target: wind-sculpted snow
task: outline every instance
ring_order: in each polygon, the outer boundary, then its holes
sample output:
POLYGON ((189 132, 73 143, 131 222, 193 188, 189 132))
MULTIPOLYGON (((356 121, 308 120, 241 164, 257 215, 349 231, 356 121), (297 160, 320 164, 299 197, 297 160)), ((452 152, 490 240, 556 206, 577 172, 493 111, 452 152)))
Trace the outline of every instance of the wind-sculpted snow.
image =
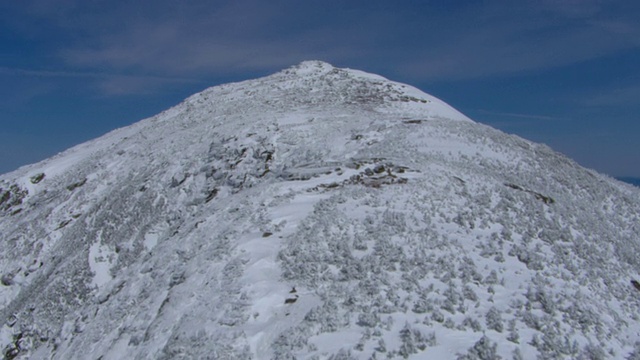
POLYGON ((595 359, 639 357, 640 276, 640 191, 582 167, 550 149, 475 123, 441 101, 414 88, 355 70, 338 69, 322 62, 306 62, 268 77, 211 88, 156 116, 0 177, 0 348, 5 359, 368 359, 373 358, 500 359, 595 359))

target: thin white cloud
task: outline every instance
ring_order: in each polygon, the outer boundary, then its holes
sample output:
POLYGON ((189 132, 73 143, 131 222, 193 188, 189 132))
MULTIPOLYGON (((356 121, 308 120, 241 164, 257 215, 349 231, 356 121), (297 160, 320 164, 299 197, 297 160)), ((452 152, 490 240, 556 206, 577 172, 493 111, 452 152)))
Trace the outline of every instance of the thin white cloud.
POLYGON ((148 94, 155 92, 154 89, 173 84, 198 83, 202 82, 202 80, 192 78, 169 76, 165 77, 161 76, 145 75, 129 75, 113 73, 70 71, 63 70, 57 71, 4 67, 0 66, 0 74, 11 76, 24 76, 42 78, 80 78, 96 80, 97 85, 103 94, 108 95, 148 94))
POLYGON ((476 112, 488 115, 504 117, 517 118, 533 120, 555 121, 562 120, 566 120, 566 118, 551 116, 535 114, 530 114, 507 112, 492 111, 480 109, 476 112))
POLYGON ((620 87, 609 89, 605 92, 600 92, 583 98, 582 104, 586 106, 596 106, 600 107, 630 105, 640 107, 640 85, 631 85, 633 86, 620 87))
POLYGON ((360 52, 360 48, 346 45, 339 40, 349 36, 339 36, 336 29, 330 27, 306 28, 289 32, 288 27, 293 26, 287 16, 292 14, 280 13, 260 2, 238 2, 247 4, 251 12, 235 3, 219 8, 206 7, 201 13, 193 13, 194 9, 183 9, 184 13, 178 16, 144 21, 131 20, 123 24, 121 31, 99 36, 95 44, 89 47, 83 46, 63 49, 60 54, 67 63, 73 66, 90 67, 111 67, 121 69, 145 69, 149 71, 176 74, 191 74, 234 73, 250 70, 259 70, 285 67, 306 59, 322 57, 348 57, 360 52))
POLYGON ((178 77, 169 77, 138 75, 126 75, 109 73, 82 71, 52 70, 46 70, 30 69, 0 66, 0 73, 7 75, 35 76, 38 77, 65 77, 69 78, 73 77, 80 78, 94 78, 98 79, 118 77, 127 78, 132 78, 149 79, 161 81, 186 82, 198 82, 198 80, 192 78, 178 77))
MULTIPOLYGON (((321 59, 351 67, 388 68, 390 73, 420 80, 445 81, 511 74, 553 68, 612 54, 627 49, 640 47, 640 22, 636 13, 594 0, 510 2, 496 1, 446 7, 425 6, 414 9, 409 5, 383 7, 376 3, 358 7, 345 2, 316 3, 281 0, 271 2, 244 0, 228 2, 204 1, 177 2, 164 0, 128 2, 90 2, 66 0, 68 6, 54 7, 44 0, 32 0, 31 15, 69 33, 82 34, 58 49, 58 54, 67 67, 130 74, 161 74, 167 77, 202 78, 243 74, 248 71, 273 71, 307 59, 321 59)), ((113 83, 103 89, 119 88, 113 83)))
POLYGON ((458 24, 458 26, 444 29, 452 31, 440 41, 424 45, 426 50, 404 69, 408 73, 425 79, 438 80, 448 80, 507 75, 521 72, 541 70, 572 64, 616 53, 628 49, 640 47, 640 24, 636 16, 628 18, 623 14, 613 17, 601 12, 597 2, 587 2, 591 5, 580 11, 570 12, 574 7, 568 5, 535 9, 531 7, 523 7, 515 10, 511 7, 501 8, 489 6, 475 9, 474 13, 455 13, 447 21, 458 24))

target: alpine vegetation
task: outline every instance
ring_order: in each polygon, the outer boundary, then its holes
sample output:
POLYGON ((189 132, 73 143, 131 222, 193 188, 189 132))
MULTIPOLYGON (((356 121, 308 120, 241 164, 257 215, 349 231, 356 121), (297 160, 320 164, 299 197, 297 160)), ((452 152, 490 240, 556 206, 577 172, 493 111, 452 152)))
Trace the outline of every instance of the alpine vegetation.
POLYGON ((640 189, 583 168, 549 148, 474 122, 443 102, 412 87, 379 76, 311 60, 264 78, 209 88, 162 113, 70 149, 54 157, 0 176, 0 350, 6 359, 610 359, 639 358, 640 345, 640 189))

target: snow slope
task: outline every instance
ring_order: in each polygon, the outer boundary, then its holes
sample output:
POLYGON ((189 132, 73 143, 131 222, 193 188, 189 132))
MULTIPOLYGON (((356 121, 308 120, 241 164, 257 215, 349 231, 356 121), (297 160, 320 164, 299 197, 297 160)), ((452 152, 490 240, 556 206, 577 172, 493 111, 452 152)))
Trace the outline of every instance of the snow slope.
POLYGON ((305 62, 268 77, 210 88, 158 115, 73 148, 50 159, 0 176, 0 276, 0 346, 5 358, 54 359, 368 359, 373 358, 502 359, 594 359, 640 357, 640 290, 630 282, 640 278, 640 190, 581 167, 551 149, 475 123, 443 102, 412 87, 356 70, 339 69, 323 62, 305 62))

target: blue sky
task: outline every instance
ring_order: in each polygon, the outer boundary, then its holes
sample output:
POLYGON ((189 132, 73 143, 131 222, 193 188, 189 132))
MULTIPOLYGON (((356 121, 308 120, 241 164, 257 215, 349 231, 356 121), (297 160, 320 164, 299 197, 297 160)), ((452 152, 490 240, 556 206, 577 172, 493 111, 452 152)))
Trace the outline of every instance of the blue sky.
POLYGON ((473 119, 534 141, 545 143, 592 169, 614 176, 640 176, 640 1, 557 0, 515 1, 314 1, 276 0, 222 1, 20 0, 0 3, 0 174, 43 159, 72 146, 157 113, 212 85, 264 76, 304 60, 324 60, 337 66, 361 69, 410 84, 444 100, 473 119))

